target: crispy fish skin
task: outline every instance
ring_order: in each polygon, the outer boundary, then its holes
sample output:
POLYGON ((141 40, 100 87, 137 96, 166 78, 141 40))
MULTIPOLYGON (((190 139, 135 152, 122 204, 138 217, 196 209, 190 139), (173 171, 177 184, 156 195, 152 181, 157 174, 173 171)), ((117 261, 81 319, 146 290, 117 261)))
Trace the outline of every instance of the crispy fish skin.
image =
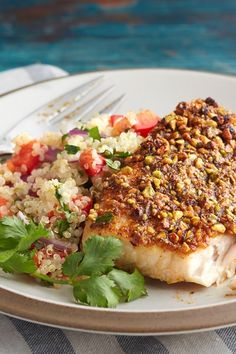
POLYGON ((120 261, 120 267, 138 267, 143 274, 172 283, 183 281, 193 282, 208 286, 234 274, 236 261, 236 119, 236 115, 219 106, 212 98, 204 100, 196 100, 189 103, 181 102, 174 112, 164 118, 141 145, 134 155, 126 159, 124 168, 119 172, 105 179, 103 185, 103 190, 99 198, 99 209, 91 212, 90 219, 85 228, 83 240, 94 234, 105 236, 112 235, 122 240, 124 245, 124 254, 120 261), (96 222, 94 215, 101 216, 108 212, 112 213, 113 219, 110 223, 96 222))

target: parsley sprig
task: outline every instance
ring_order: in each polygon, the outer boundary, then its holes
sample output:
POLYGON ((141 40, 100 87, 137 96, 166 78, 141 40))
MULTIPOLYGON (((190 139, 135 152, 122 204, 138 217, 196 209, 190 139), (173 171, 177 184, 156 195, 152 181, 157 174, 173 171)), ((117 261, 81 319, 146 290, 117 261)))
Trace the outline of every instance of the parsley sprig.
POLYGON ((30 274, 31 276, 49 284, 66 284, 73 287, 73 294, 76 301, 82 304, 101 307, 114 307, 121 302, 128 302, 136 299, 146 294, 143 277, 137 269, 131 274, 115 268, 115 260, 121 256, 122 252, 122 245, 121 241, 113 237, 108 237, 92 236, 84 244, 83 251, 69 254, 66 258, 62 268, 64 279, 55 279, 50 276, 39 273, 33 259, 36 249, 32 249, 32 244, 37 242, 41 237, 49 237, 49 231, 45 229, 42 225, 37 225, 31 221, 26 226, 21 219, 14 217, 5 217, 0 220, 0 266, 5 272, 30 274))

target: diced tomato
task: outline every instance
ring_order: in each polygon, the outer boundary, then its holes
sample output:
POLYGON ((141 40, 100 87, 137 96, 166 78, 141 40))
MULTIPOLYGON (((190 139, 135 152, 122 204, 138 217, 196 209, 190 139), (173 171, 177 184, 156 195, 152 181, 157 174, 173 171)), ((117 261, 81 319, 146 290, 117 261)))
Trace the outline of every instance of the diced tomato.
POLYGON ((135 131, 139 134, 144 137, 146 137, 151 130, 157 125, 160 120, 160 117, 159 117, 152 112, 148 110, 146 110, 139 113, 137 113, 137 122, 133 127, 135 131))
POLYGON ((36 267, 39 267, 40 264, 38 256, 38 252, 36 252, 33 257, 34 265, 35 263, 36 267))
POLYGON ((120 120, 124 118, 124 116, 122 115, 111 115, 110 118, 110 123, 114 128, 115 123, 116 123, 120 120))
POLYGON ((40 159, 38 155, 34 156, 32 155, 33 145, 36 141, 34 140, 26 144, 22 145, 19 152, 12 157, 7 163, 8 168, 13 172, 21 172, 25 174, 30 174, 32 171, 34 169, 39 165, 40 161, 40 159), (23 170, 22 165, 26 166, 27 170, 28 171, 23 170))
POLYGON ((47 215, 50 220, 52 217, 58 217, 60 219, 65 219, 65 214, 62 212, 60 212, 56 210, 52 210, 48 212, 47 215))
POLYGON ((92 200, 91 198, 85 206, 84 206, 82 210, 84 210, 82 211, 88 215, 91 208, 92 208, 93 204, 92 200))
POLYGON ((130 122, 127 117, 122 116, 118 118, 114 121, 112 132, 111 131, 112 136, 117 136, 121 134, 123 132, 131 128, 132 126, 130 122))
POLYGON ((0 219, 5 216, 9 215, 9 211, 7 207, 5 207, 8 202, 5 198, 0 197, 0 219))
POLYGON ((83 206, 82 205, 82 210, 87 216, 89 213, 89 212, 93 205, 92 199, 86 196, 80 195, 78 195, 72 198, 72 199, 75 203, 77 199, 78 200, 81 201, 83 206))
POLYGON ((54 210, 52 210, 48 212, 47 215, 49 219, 55 216, 55 214, 54 210))
POLYGON ((4 198, 0 197, 0 207, 3 206, 4 206, 9 202, 4 198))
POLYGON ((106 163, 105 159, 101 155, 97 153, 95 149, 87 149, 81 153, 79 161, 81 167, 85 170, 88 175, 88 176, 92 177, 95 176, 101 172, 106 163))

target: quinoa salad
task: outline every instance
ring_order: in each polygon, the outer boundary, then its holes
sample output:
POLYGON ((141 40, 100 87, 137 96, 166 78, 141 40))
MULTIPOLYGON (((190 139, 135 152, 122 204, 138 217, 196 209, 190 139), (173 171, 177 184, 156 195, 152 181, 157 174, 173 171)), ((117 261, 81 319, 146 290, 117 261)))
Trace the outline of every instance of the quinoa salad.
MULTIPOLYGON (((41 237, 36 238, 29 246, 35 268, 33 273, 35 277, 50 283, 50 278, 54 279, 53 284, 64 280, 68 274, 62 268, 68 255, 75 254, 80 254, 80 243, 86 219, 90 218, 95 219, 97 206, 94 202, 94 197, 101 188, 102 179, 110 174, 115 173, 121 169, 124 159, 134 153, 148 134, 160 120, 153 112, 147 110, 136 113, 131 111, 124 115, 100 115, 93 118, 85 125, 79 124, 74 128, 64 134, 60 132, 47 132, 41 138, 37 140, 26 133, 21 134, 14 139, 14 153, 10 159, 0 163, 0 223, 0 233, 4 234, 6 227, 13 227, 10 220, 15 220, 18 228, 24 227, 28 230, 31 225, 36 230, 41 227, 44 231, 41 237)), ((0 264, 4 271, 10 271, 12 267, 1 265, 1 239, 0 242, 0 264)), ((114 305, 107 302, 107 306, 114 305)))

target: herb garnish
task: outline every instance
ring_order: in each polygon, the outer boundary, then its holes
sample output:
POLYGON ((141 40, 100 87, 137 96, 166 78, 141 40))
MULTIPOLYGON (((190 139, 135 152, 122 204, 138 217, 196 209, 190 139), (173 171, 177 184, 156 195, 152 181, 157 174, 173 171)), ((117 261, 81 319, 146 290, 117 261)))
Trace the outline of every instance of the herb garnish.
POLYGON ((57 220, 57 223, 56 223, 58 230, 59 235, 62 236, 63 236, 63 233, 68 230, 69 226, 70 228, 70 222, 69 224, 68 220, 64 220, 60 219, 62 220, 57 220))
POLYGON ((147 294, 146 293, 143 276, 136 270, 130 274, 124 271, 114 268, 115 260, 121 256, 122 252, 122 242, 114 237, 108 237, 92 236, 84 244, 83 252, 72 253, 67 256, 63 264, 62 269, 64 275, 63 279, 55 279, 50 276, 39 273, 33 259, 37 249, 30 250, 32 244, 38 241, 42 237, 48 237, 50 232, 41 225, 36 225, 31 220, 27 226, 23 221, 16 217, 5 217, 0 220, 0 267, 6 272, 26 273, 48 284, 66 284, 72 286, 74 297, 76 301, 87 305, 103 307, 115 307, 118 303, 126 301, 128 302, 147 294))
POLYGON ((4 271, 8 272, 29 273, 33 273, 36 269, 35 265, 32 258, 32 252, 29 251, 30 246, 41 237, 49 237, 49 231, 45 229, 42 225, 37 225, 30 221, 28 225, 25 225, 22 220, 14 216, 12 217, 5 217, 0 220, 0 266, 4 271))
POLYGON ((73 154, 73 155, 77 153, 79 150, 80 152, 80 147, 73 145, 66 144, 64 147, 67 153, 69 154, 73 154))
POLYGON ((115 151, 113 153, 107 150, 105 150, 103 154, 103 156, 111 159, 120 158, 125 158, 131 156, 131 153, 129 152, 121 152, 123 151, 119 152, 115 151))
POLYGON ((101 138, 98 127, 96 127, 98 126, 94 127, 88 130, 88 132, 90 137, 94 139, 92 140, 97 140, 101 141, 101 138))
POLYGON ((70 134, 66 133, 62 135, 61 140, 63 144, 67 138, 69 135, 70 134))
POLYGON ((96 218, 95 223, 109 223, 113 218, 113 214, 111 212, 107 212, 101 215, 96 218))
POLYGON ((114 161, 111 159, 107 159, 109 158, 105 159, 106 163, 108 167, 114 170, 118 170, 120 169, 120 165, 121 165, 119 161, 114 161))

